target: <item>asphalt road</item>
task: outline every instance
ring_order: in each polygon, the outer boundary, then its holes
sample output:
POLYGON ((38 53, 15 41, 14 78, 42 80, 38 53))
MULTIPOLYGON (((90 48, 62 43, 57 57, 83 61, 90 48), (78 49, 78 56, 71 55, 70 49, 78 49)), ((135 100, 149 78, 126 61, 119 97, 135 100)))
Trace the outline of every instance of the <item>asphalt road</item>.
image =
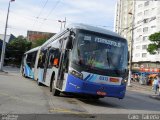
MULTIPOLYGON (((126 97, 122 100, 121 100, 114 98, 103 98, 99 100, 89 100, 84 98, 82 99, 78 97, 74 96, 70 96, 64 95, 63 94, 59 97, 51 96, 53 95, 49 92, 49 88, 44 86, 38 86, 36 82, 36 81, 30 79, 24 78, 20 75, 18 69, 17 69, 13 71, 15 72, 10 71, 8 74, 4 73, 0 73, 0 113, 3 114, 32 114, 32 115, 26 117, 29 117, 34 118, 38 120, 46 115, 42 115, 45 114, 49 114, 47 120, 49 120, 53 114, 57 116, 56 118, 61 117, 63 116, 66 120, 69 119, 74 118, 78 116, 77 120, 86 118, 86 119, 90 118, 91 119, 104 119, 103 115, 110 114, 115 114, 115 115, 109 116, 105 116, 108 118, 112 117, 116 117, 116 113, 117 114, 144 114, 148 113, 153 114, 157 113, 160 114, 160 101, 151 98, 148 96, 152 93, 149 91, 143 91, 139 88, 128 88, 126 95, 126 97), (38 114, 37 115, 36 118, 33 114, 38 114), (66 116, 69 114, 71 116, 66 116)), ((117 116, 118 119, 126 117, 126 119, 128 115, 124 115, 126 116, 120 116, 122 117, 117 116)))

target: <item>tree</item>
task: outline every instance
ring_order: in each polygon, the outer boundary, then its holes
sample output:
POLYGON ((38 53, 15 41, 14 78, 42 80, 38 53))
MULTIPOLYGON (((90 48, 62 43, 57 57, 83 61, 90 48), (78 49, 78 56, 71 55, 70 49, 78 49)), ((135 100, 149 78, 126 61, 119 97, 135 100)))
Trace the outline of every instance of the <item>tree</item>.
POLYGON ((31 49, 31 47, 32 43, 26 40, 27 39, 22 36, 19 36, 7 44, 6 53, 6 57, 9 58, 15 59, 16 62, 17 60, 17 64, 20 64, 23 54, 30 49, 31 49))
POLYGON ((43 37, 45 38, 40 38, 36 40, 32 43, 32 48, 34 48, 40 46, 47 41, 48 38, 47 38, 43 37))
POLYGON ((156 32, 158 33, 151 34, 149 37, 149 39, 152 43, 148 45, 147 51, 151 54, 153 54, 153 55, 157 53, 160 48, 160 32, 156 32))

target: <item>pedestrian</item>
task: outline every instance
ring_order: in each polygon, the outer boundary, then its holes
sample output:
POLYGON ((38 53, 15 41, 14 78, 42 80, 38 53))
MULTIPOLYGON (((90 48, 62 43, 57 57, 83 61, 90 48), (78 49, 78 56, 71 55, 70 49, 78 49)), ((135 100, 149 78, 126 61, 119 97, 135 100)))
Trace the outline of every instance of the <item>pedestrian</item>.
POLYGON ((160 97, 160 72, 157 77, 158 79, 158 83, 159 95, 160 97))
POLYGON ((159 87, 158 84, 158 75, 156 75, 153 82, 153 90, 155 93, 156 94, 157 94, 158 88, 159 87))

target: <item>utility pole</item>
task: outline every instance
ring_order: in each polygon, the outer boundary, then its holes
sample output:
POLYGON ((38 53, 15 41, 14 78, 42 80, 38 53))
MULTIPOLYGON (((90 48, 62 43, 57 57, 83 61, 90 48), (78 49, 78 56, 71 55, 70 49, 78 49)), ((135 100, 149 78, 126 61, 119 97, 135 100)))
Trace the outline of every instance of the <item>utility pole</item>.
MULTIPOLYGON (((128 82, 128 86, 131 86, 131 82, 132 70, 132 62, 133 52, 133 48, 134 34, 134 13, 130 12, 128 14, 132 15, 132 26, 131 30, 132 34, 132 38, 130 44, 130 56, 129 65, 129 69, 128 82)), ((134 4, 135 4, 135 3, 134 2, 134 4)))
POLYGON ((66 18, 65 16, 64 27, 65 29, 66 23, 66 18))
POLYGON ((62 25, 64 22, 64 27, 65 29, 66 22, 66 18, 65 16, 65 21, 59 20, 57 21, 60 22, 61 26, 60 24, 60 32, 62 29, 62 25))
POLYGON ((5 31, 4 36, 2 49, 1 56, 0 69, 0 71, 3 71, 3 67, 5 54, 6 42, 6 37, 8 24, 9 13, 10 9, 10 3, 16 0, 10 0, 9 2, 7 14, 6 22, 5 27, 5 31))
POLYGON ((60 20, 57 21, 60 22, 60 32, 62 29, 62 21, 60 20))

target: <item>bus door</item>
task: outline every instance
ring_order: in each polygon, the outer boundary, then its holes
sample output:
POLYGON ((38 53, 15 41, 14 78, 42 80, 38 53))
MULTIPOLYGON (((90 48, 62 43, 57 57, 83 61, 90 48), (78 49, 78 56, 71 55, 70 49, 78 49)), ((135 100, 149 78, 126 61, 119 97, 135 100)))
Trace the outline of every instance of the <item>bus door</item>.
POLYGON ((46 64, 47 55, 47 53, 48 55, 47 50, 41 50, 39 57, 38 64, 38 66, 37 66, 39 70, 38 71, 38 81, 41 82, 45 82, 46 70, 46 66, 47 62, 46 64))
POLYGON ((46 51, 46 53, 44 57, 46 57, 43 59, 45 59, 44 63, 44 67, 43 78, 43 82, 47 81, 46 80, 47 74, 47 70, 49 62, 49 47, 46 51))
POLYGON ((57 80, 56 84, 57 88, 62 89, 64 78, 65 73, 68 61, 66 60, 68 59, 67 54, 65 49, 65 45, 67 40, 66 41, 67 38, 68 37, 65 38, 59 42, 61 42, 61 48, 60 49, 61 53, 60 51, 61 54, 60 55, 59 68, 57 80))
POLYGON ((25 69, 26 73, 26 77, 27 76, 33 79, 34 77, 34 70, 35 60, 36 52, 31 52, 33 53, 29 53, 27 54, 26 63, 25 69))
POLYGON ((50 78, 52 74, 53 70, 52 69, 53 65, 55 67, 57 67, 58 63, 57 65, 54 65, 53 61, 54 63, 54 59, 59 59, 58 54, 59 56, 59 49, 48 48, 46 55, 44 68, 43 77, 43 81, 47 83, 46 84, 50 85, 48 84, 50 84, 50 79, 52 78, 50 78))

